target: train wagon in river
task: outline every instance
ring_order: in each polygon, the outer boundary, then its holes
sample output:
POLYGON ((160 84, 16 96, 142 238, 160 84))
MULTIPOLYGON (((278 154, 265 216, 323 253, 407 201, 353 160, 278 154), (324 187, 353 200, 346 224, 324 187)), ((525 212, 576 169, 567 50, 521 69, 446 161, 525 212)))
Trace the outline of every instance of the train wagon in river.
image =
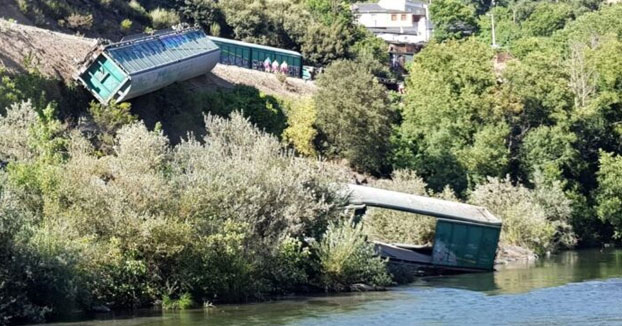
POLYGON ((102 103, 107 103, 112 100, 119 102, 133 98, 162 88, 175 82, 186 80, 209 72, 218 62, 220 55, 220 48, 199 28, 187 28, 178 30, 172 29, 159 31, 153 34, 145 34, 137 36, 98 48, 80 70, 76 78, 83 85, 102 103))
POLYGON ((375 242, 378 253, 383 257, 388 258, 391 263, 409 267, 417 274, 441 274, 465 272, 493 271, 502 222, 485 208, 461 203, 362 186, 356 185, 348 185, 350 205, 355 208, 355 212, 363 213, 367 206, 389 209, 430 216, 436 218, 436 227, 433 246, 419 246, 404 244, 392 244, 380 242, 375 242))
POLYGON ((302 78, 302 55, 298 52, 272 47, 218 37, 209 36, 209 39, 219 46, 221 51, 219 61, 222 64, 239 66, 240 67, 262 71, 285 74, 291 77, 302 78))

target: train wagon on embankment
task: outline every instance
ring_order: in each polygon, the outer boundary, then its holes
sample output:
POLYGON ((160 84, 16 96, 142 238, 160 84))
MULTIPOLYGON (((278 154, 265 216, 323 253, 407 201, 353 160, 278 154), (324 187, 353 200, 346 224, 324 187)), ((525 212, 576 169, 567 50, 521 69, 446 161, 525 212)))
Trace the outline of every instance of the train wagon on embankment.
POLYGON ((98 48, 81 68, 75 78, 89 90, 100 102, 105 103, 112 101, 120 102, 152 92, 174 83, 196 77, 208 73, 218 63, 220 56, 220 48, 199 28, 173 29, 159 31, 152 34, 143 34, 98 48))
POLYGON ((211 36, 207 36, 221 49, 219 63, 227 65, 233 65, 249 69, 277 73, 282 73, 290 77, 303 78, 303 60, 302 56, 299 52, 234 40, 211 36))

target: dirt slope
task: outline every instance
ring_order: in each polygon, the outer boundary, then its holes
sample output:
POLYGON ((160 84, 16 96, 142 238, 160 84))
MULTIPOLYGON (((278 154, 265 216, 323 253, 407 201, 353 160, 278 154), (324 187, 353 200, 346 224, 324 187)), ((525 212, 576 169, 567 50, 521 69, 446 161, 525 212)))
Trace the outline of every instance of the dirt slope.
POLYGON ((26 60, 37 67, 43 74, 55 78, 70 80, 76 66, 96 44, 96 40, 72 35, 55 32, 31 26, 23 25, 0 19, 0 66, 11 72, 22 72, 27 68, 26 60))
MULTIPOLYGON (((37 66, 42 73, 51 77, 70 81, 79 64, 97 44, 97 40, 90 38, 55 32, 32 26, 24 25, 0 19, 0 66, 12 72, 21 72, 25 70, 25 58, 37 66)), ((235 84, 241 84, 255 87, 266 94, 293 99, 312 95, 315 91, 315 85, 311 82, 305 82, 299 79, 290 78, 284 83, 280 82, 273 74, 245 69, 233 66, 217 65, 210 73, 182 83, 186 87, 203 91, 219 88, 231 88, 235 84)))
POLYGON ((283 83, 277 79, 276 74, 268 73, 246 69, 238 67, 218 64, 210 73, 190 80, 184 83, 189 87, 206 90, 219 88, 224 89, 230 88, 237 84, 252 86, 256 88, 263 93, 279 97, 285 97, 291 99, 312 96, 316 89, 314 82, 306 82, 301 79, 293 78, 289 78, 283 83))

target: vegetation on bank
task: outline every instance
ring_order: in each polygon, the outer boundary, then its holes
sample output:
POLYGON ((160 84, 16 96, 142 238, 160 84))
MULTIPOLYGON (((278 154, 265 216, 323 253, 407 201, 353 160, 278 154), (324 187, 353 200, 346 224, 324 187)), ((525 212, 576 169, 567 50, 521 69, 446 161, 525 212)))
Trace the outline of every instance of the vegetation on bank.
POLYGON ((140 0, 127 5, 162 24, 179 19, 198 22, 215 34, 301 50, 312 63, 327 64, 314 97, 297 102, 273 97, 246 86, 208 93, 185 91, 176 84, 140 100, 148 110, 138 112, 127 103, 103 105, 92 103, 82 90, 47 79, 35 70, 14 77, 2 73, 0 93, 0 262, 0 324, 41 321, 77 308, 88 309, 101 305, 128 308, 160 304, 172 310, 210 302, 246 301, 302 290, 343 290, 356 281, 380 285, 390 283, 390 276, 364 239, 427 244, 433 238, 433 221, 428 218, 372 209, 357 226, 342 214, 343 199, 334 184, 347 177, 335 166, 316 161, 316 155, 346 164, 356 171, 375 176, 368 183, 378 187, 484 205, 504 220, 502 243, 524 246, 541 253, 561 248, 620 240, 622 229, 621 143, 622 67, 618 59, 622 46, 622 5, 608 6, 590 2, 500 2, 496 7, 469 1, 437 0, 430 9, 439 32, 408 69, 405 95, 386 92, 373 75, 383 74, 382 58, 387 56, 381 43, 353 26, 346 3, 319 1, 295 2, 186 1, 179 3, 154 1, 140 10, 140 0), (491 48, 490 13, 495 13, 498 48, 491 48), (207 128, 199 118, 205 113, 207 128))
POLYGON ((38 321, 79 308, 86 309, 101 305, 113 308, 145 307, 161 299, 168 308, 183 308, 190 303, 244 301, 297 291, 302 288, 340 290, 358 282, 384 286, 390 282, 382 260, 376 257, 358 227, 351 226, 342 214, 344 199, 334 184, 342 177, 327 164, 296 157, 282 147, 278 139, 257 129, 237 112, 228 119, 212 116, 206 118, 206 136, 200 140, 191 138, 173 147, 158 128, 149 132, 141 122, 131 122, 117 129, 109 151, 98 149, 87 129, 71 128, 54 118, 52 106, 40 110, 26 102, 12 106, 0 120, 3 141, 0 145, 0 158, 9 164, 0 171, 0 233, 2 258, 0 290, 2 321, 12 323, 38 321))

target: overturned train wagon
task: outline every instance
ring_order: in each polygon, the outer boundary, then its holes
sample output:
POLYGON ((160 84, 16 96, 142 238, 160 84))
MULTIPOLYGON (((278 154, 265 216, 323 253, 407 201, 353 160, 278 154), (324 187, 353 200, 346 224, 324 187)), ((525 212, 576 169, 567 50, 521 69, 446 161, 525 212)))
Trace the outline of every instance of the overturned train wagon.
POLYGON ((348 185, 350 193, 350 204, 360 211, 368 206, 400 211, 429 216, 436 218, 436 226, 433 246, 418 246, 406 244, 394 244, 379 242, 375 242, 378 253, 395 264, 408 265, 418 274, 445 274, 467 272, 493 271, 502 222, 484 207, 391 191, 356 185, 348 185))
POLYGON ((104 46, 97 50, 94 54, 80 70, 75 78, 83 85, 102 103, 107 103, 113 100, 119 102, 143 95, 157 90, 176 82, 186 80, 207 73, 217 64, 220 54, 220 48, 199 28, 190 28, 181 30, 165 30, 149 35, 143 35, 104 46))

